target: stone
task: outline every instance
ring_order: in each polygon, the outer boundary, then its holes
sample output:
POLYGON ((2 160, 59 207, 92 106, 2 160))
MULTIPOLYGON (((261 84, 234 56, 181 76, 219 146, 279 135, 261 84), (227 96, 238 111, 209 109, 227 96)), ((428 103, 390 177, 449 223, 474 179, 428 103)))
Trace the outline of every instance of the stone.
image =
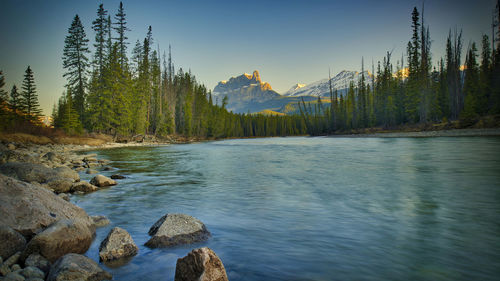
POLYGON ((15 264, 11 266, 11 271, 13 272, 17 272, 15 271, 21 270, 21 266, 19 264, 15 264))
POLYGON ((126 177, 121 175, 115 174, 113 175, 111 175, 111 179, 125 179, 126 177))
POLYGON ((0 165, 0 173, 5 175, 11 177, 27 182, 35 182, 43 184, 58 180, 71 180, 72 182, 80 180, 78 173, 67 167, 59 167, 52 169, 42 164, 31 163, 13 162, 9 162, 4 164, 0 165))
POLYGON ((4 277, 3 281, 23 281, 26 279, 23 276, 18 273, 14 272, 10 272, 4 277))
POLYGON ((11 268, 10 267, 18 262, 21 255, 21 252, 17 252, 4 261, 4 262, 0 267, 0 273, 5 276, 6 275, 10 272, 11 272, 11 268))
POLYGON ((138 248, 130 235, 127 231, 119 227, 115 227, 110 231, 105 239, 101 243, 99 249, 99 253, 100 261, 111 261, 124 258, 135 256, 138 252, 138 248))
POLYGON ((88 193, 93 192, 98 190, 98 188, 94 185, 93 185, 88 182, 84 181, 78 181, 80 182, 73 183, 70 190, 72 191, 70 192, 79 192, 88 193))
POLYGON ((38 253, 34 253, 34 254, 29 255, 25 261, 25 266, 30 266, 38 268, 44 272, 46 275, 49 271, 51 266, 51 263, 45 258, 38 253))
MULTIPOLYGON (((19 233, 10 227, 6 225, 0 225, 0 257, 10 257, 17 252, 23 251, 26 246, 26 239, 19 233)), ((0 264, 1 266, 1 261, 0 264)))
POLYGON ((82 255, 70 253, 58 259, 51 268, 46 281, 91 281, 110 280, 112 279, 112 275, 104 270, 94 261, 89 258, 82 255))
POLYGON ((191 216, 184 214, 166 214, 155 223, 150 229, 148 233, 152 238, 144 244, 151 248, 168 247, 185 244, 189 244, 207 240, 210 236, 210 233, 202 222, 191 216))
POLYGON ((70 201, 70 197, 68 193, 60 193, 59 192, 58 197, 68 202, 70 201))
POLYGON ((16 147, 13 143, 9 143, 8 145, 7 143, 7 148, 10 150, 15 150, 16 148, 16 147))
POLYGON ((73 183, 74 182, 72 179, 64 178, 54 178, 47 182, 46 185, 47 187, 53 190, 56 194, 62 193, 66 193, 70 191, 73 183))
POLYGON ((204 281, 229 281, 223 264, 219 258, 210 248, 204 247, 205 248, 194 249, 184 257, 177 260, 174 281, 189 281, 193 280, 204 281))
POLYGON ((98 227, 102 227, 107 225, 110 224, 110 220, 107 217, 103 216, 91 216, 91 218, 93 221, 95 226, 98 227))
POLYGON ((54 152, 50 151, 51 152, 48 152, 44 155, 41 157, 47 159, 47 160, 52 161, 52 162, 57 161, 59 160, 57 155, 54 152))
POLYGON ((42 187, 20 181, 0 174, 0 224, 9 226, 27 238, 30 238, 50 225, 59 220, 64 219, 71 219, 79 221, 91 229, 95 229, 93 222, 84 210, 77 206, 60 198, 52 192, 42 187))
POLYGON ((98 173, 98 171, 93 169, 87 169, 86 174, 94 174, 98 173))
POLYGON ((107 166, 102 169, 105 171, 111 171, 115 170, 111 167, 107 166))
POLYGON ((89 182, 92 184, 99 187, 103 187, 115 185, 117 184, 116 181, 102 175, 97 175, 89 182))
POLYGON ((40 269, 36 267, 30 266, 27 267, 21 270, 20 274, 26 278, 35 278, 44 279, 45 277, 45 272, 40 269))
POLYGON ((49 261, 54 262, 60 257, 68 253, 76 253, 83 254, 88 250, 92 242, 94 232, 82 222, 65 219, 56 222, 38 234, 28 243, 26 248, 23 253, 23 257, 27 257, 33 253, 39 253, 49 261))

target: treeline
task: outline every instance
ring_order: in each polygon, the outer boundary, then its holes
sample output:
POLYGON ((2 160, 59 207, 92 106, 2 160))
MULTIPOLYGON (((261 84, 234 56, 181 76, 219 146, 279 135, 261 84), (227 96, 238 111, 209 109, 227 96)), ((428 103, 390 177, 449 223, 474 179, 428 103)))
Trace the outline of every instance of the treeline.
POLYGON ((39 107, 38 97, 36 91, 36 87, 34 78, 34 74, 30 66, 28 66, 25 72, 22 84, 21 89, 18 89, 17 85, 13 85, 9 93, 3 89, 5 85, 5 78, 3 73, 0 69, 0 131, 4 131, 10 128, 22 126, 27 123, 38 125, 41 124, 40 116, 41 111, 39 107))
POLYGON ((194 75, 181 69, 175 71, 169 46, 167 55, 165 51, 161 53, 159 45, 154 43, 151 25, 144 39, 135 43, 131 57, 127 57, 127 33, 128 29, 123 4, 120 3, 119 9, 112 19, 101 3, 98 9, 96 19, 91 23, 95 36, 93 44, 95 51, 92 55, 88 46, 89 42, 79 17, 75 16, 66 36, 63 57, 64 76, 67 80, 66 90, 53 110, 54 126, 72 134, 87 131, 104 133, 119 136, 128 136, 140 134, 150 134, 160 136, 175 134, 205 138, 277 136, 305 134, 305 124, 300 116, 259 116, 229 113, 225 107, 225 103, 219 106, 213 103, 210 91, 196 81, 194 75))
MULTIPOLYGON (((496 52, 488 36, 483 34, 480 55, 475 41, 468 45, 464 66, 461 57, 463 45, 462 32, 450 31, 447 40, 445 58, 441 58, 434 68, 431 60, 429 26, 425 25, 424 18, 415 7, 411 15, 412 36, 407 46, 407 54, 406 63, 403 55, 394 68, 392 61, 392 53, 388 52, 381 63, 379 60, 375 76, 364 77, 364 64, 362 59, 362 77, 356 85, 351 83, 346 95, 339 95, 337 91, 330 86, 330 106, 326 107, 320 101, 313 106, 302 101, 299 105, 300 112, 307 126, 307 132, 312 135, 330 134, 355 129, 374 127, 384 127, 389 128, 397 125, 458 120, 465 125, 475 123, 480 116, 500 114, 500 40, 497 44, 496 52)), ((497 3, 496 13, 497 33, 500 38, 500 26, 498 22, 500 10, 497 3)))

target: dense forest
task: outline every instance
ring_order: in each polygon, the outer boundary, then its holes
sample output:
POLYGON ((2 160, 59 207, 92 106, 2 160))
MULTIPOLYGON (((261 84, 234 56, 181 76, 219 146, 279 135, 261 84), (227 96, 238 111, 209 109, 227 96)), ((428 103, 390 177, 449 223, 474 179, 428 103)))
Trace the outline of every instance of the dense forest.
MULTIPOLYGON (((493 24, 492 41, 487 35, 483 35, 480 55, 475 41, 468 44, 464 66, 461 59, 463 44, 462 31, 451 30, 447 39, 445 58, 440 58, 435 66, 432 61, 430 32, 424 21, 423 8, 421 14, 416 7, 411 14, 411 38, 407 46, 406 60, 404 55, 393 65, 392 52, 388 52, 382 61, 377 63, 376 73, 372 62, 372 76, 365 77, 363 58, 361 65, 362 77, 356 85, 351 82, 347 94, 341 95, 330 86, 330 104, 326 107, 319 98, 315 103, 299 102, 300 114, 285 116, 270 116, 246 114, 235 114, 226 110, 226 99, 219 105, 213 102, 211 92, 198 82, 190 71, 186 72, 181 68, 176 71, 172 60, 171 49, 161 52, 159 45, 154 43, 152 27, 148 28, 144 39, 135 41, 130 58, 127 54, 128 44, 126 15, 122 2, 113 18, 102 4, 98 7, 96 17, 92 22, 94 54, 90 53, 88 39, 79 16, 75 15, 64 41, 63 60, 64 76, 67 80, 66 89, 52 111, 53 126, 71 134, 82 134, 86 132, 98 132, 118 136, 149 135, 164 136, 175 134, 190 137, 213 138, 299 135, 307 133, 313 135, 331 134, 363 128, 378 127, 388 128, 403 124, 412 124, 458 120, 464 124, 476 122, 480 116, 500 114, 500 40, 495 44, 495 32, 500 37, 499 13, 498 3, 493 24)), ((22 122, 38 123, 40 114, 33 71, 28 65, 20 92, 15 84, 9 94, 4 89, 4 77, 0 71, 0 113, 2 120, 1 130, 15 129, 22 122)))
MULTIPOLYGON (((422 7, 422 16, 415 6, 411 15, 412 36, 407 46, 407 57, 402 56, 396 63, 396 69, 392 62, 392 52, 387 52, 381 63, 379 60, 375 76, 364 77, 364 64, 362 59, 362 77, 357 85, 351 83, 346 95, 340 96, 330 85, 330 106, 322 105, 321 98, 314 104, 303 102, 299 103, 300 112, 306 123, 308 133, 312 135, 329 134, 363 128, 378 127, 390 128, 398 125, 448 121, 457 120, 464 126, 471 125, 483 116, 500 114, 500 40, 497 39, 497 47, 495 51, 495 32, 500 38, 500 1, 498 1, 492 25, 492 42, 486 34, 482 36, 481 51, 478 55, 478 47, 475 42, 468 43, 464 65, 461 60, 463 44, 462 31, 450 30, 446 43, 445 58, 440 58, 437 62, 437 66, 433 66, 431 52, 431 41, 429 29, 425 24, 422 7)), ((372 73, 374 68, 372 63, 372 73)))

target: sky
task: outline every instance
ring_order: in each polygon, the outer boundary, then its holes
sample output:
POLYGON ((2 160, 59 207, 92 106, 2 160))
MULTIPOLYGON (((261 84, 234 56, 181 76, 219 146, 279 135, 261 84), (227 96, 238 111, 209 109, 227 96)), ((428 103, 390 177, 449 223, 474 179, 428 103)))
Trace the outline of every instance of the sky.
MULTIPOLYGON (((394 60, 401 57, 411 36, 410 15, 414 6, 421 9, 424 0, 379 0, 321 1, 317 0, 299 1, 292 0, 284 1, 261 0, 245 1, 185 1, 136 1, 124 0, 123 4, 130 30, 127 34, 130 53, 137 39, 142 41, 146 34, 148 26, 152 25, 155 48, 168 51, 168 45, 172 45, 172 56, 176 69, 190 70, 209 89, 213 89, 219 81, 258 70, 263 81, 267 81, 278 93, 283 93, 297 83, 311 83, 327 77, 329 68, 333 75, 343 70, 360 70, 363 56, 366 68, 370 69, 372 60, 376 63, 383 58, 387 51, 392 51, 394 60)), ((3 70, 8 92, 14 83, 20 88, 26 67, 30 65, 34 73, 40 103, 45 115, 50 115, 53 105, 63 93, 66 81, 63 77, 62 56, 65 36, 76 13, 80 16, 91 45, 95 35, 91 27, 100 3, 113 15, 117 12, 120 1, 32 0, 0 0, 0 23, 1 29, 0 52, 0 70, 3 70)), ((483 33, 491 37, 491 17, 497 0, 425 0, 425 23, 430 26, 431 47, 434 64, 444 54, 446 38, 450 29, 462 29, 465 48, 473 41, 479 44, 483 33)))

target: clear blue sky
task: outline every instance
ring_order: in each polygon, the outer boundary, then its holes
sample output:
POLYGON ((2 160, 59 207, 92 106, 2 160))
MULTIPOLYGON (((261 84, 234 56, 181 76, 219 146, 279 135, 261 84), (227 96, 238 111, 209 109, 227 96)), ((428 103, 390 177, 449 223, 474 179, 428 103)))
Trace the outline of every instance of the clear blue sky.
MULTIPOLYGON (((258 69, 263 80, 269 82, 280 94, 296 83, 310 83, 327 77, 329 67, 334 74, 344 69, 359 70, 362 56, 369 68, 373 57, 375 63, 382 59, 387 51, 393 50, 395 60, 400 58, 410 37, 410 14, 414 6, 422 7, 422 0, 410 0, 292 1, 130 1, 124 0, 124 6, 130 30, 128 34, 131 50, 136 40, 144 38, 148 26, 152 25, 154 41, 164 51, 171 43, 175 66, 193 71, 198 80, 211 89, 221 80, 258 69)), ((120 1, 103 1, 1 0, 0 21, 1 31, 0 52, 0 67, 4 72, 9 92, 13 82, 20 86, 26 66, 30 65, 34 71, 40 102, 45 114, 50 114, 52 106, 64 90, 63 68, 61 59, 65 36, 75 14, 79 15, 84 25, 87 36, 93 44, 94 35, 91 25, 100 2, 114 16, 120 1)), ((483 32, 491 36, 491 15, 497 0, 426 0, 425 5, 425 19, 430 28, 434 62, 443 55, 446 37, 450 28, 463 29, 465 48, 471 40, 479 43, 483 32)))

